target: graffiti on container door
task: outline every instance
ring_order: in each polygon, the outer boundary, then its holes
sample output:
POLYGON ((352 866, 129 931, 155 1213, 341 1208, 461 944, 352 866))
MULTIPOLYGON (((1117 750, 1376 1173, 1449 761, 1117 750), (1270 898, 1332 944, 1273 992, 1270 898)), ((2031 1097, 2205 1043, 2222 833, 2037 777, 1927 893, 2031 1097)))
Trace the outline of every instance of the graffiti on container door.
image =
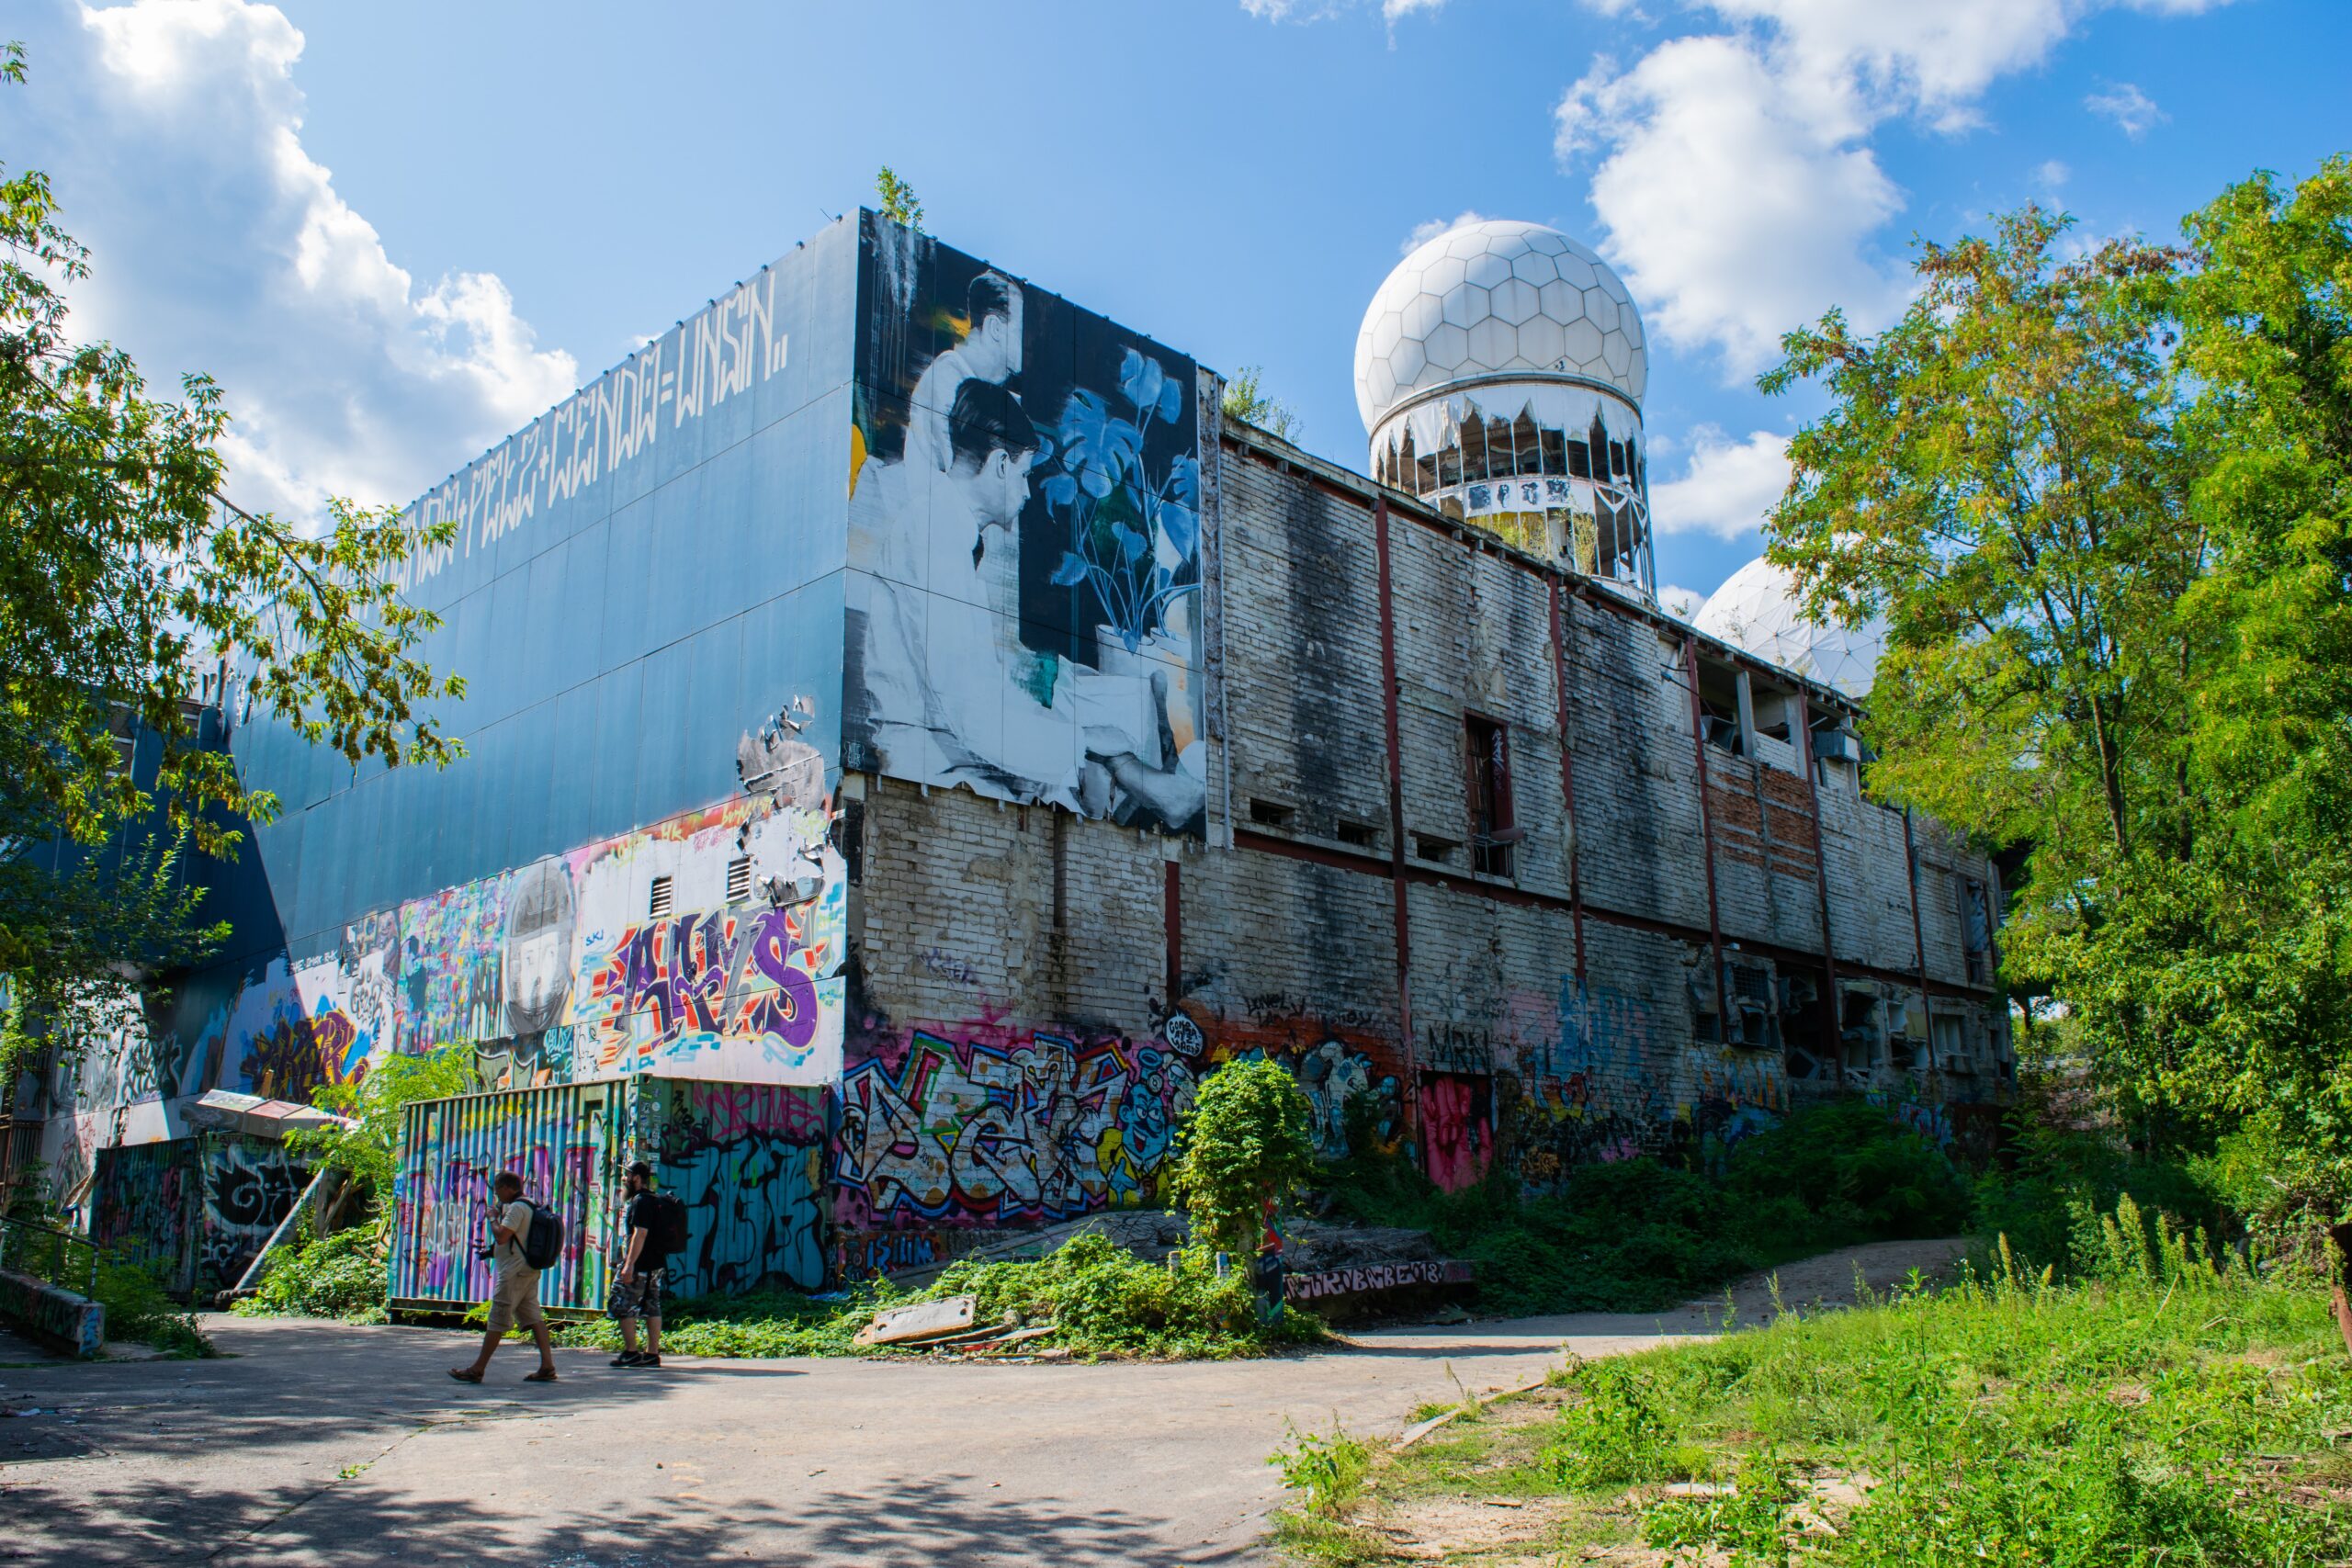
POLYGON ((175 1277, 184 1263, 192 1209, 190 1185, 193 1175, 187 1144, 183 1141, 107 1150, 102 1157, 92 1201, 90 1233, 99 1244, 119 1244, 136 1260, 159 1262, 175 1277))
POLYGON ((820 1192, 826 1127, 813 1090, 779 1086, 677 1084, 660 1137, 659 1179, 684 1205, 689 1221, 687 1251, 668 1260, 671 1285, 684 1293, 738 1292, 778 1278, 803 1289, 815 1289, 824 1277, 820 1192))
POLYGON ((1152 1196, 1195 1084, 1192 1068, 1164 1045, 1111 1039, 1089 1044, 1054 1034, 961 1043, 918 1031, 893 1067, 881 1055, 860 1063, 844 1077, 834 1179, 843 1195, 843 1223, 858 1229, 901 1215, 985 1224, 1028 1218, 1061 1219, 1109 1206, 1139 1204, 1152 1196))
POLYGON ((298 1201, 310 1174, 281 1145, 267 1143, 221 1142, 208 1148, 204 1160, 203 1213, 199 1264, 203 1273, 222 1285, 233 1284, 298 1201))
POLYGON ((525 1197, 554 1205, 565 1224, 564 1252, 541 1290, 543 1302, 585 1305, 603 1290, 606 1123, 605 1103, 565 1089, 548 1089, 505 1098, 459 1100, 429 1113, 426 1134, 405 1142, 396 1188, 401 1246, 393 1261, 392 1293, 402 1298, 478 1300, 494 1281, 494 1264, 473 1255, 490 1237, 493 1179, 505 1169, 522 1178, 525 1197))

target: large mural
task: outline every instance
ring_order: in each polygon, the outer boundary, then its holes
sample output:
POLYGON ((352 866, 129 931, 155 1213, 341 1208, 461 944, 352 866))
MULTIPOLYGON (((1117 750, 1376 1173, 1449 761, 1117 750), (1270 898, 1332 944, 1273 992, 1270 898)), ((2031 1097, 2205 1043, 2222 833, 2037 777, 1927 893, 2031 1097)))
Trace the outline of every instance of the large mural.
POLYGON ((851 454, 843 760, 907 780, 1198 836, 1204 829, 1198 378, 1193 361, 870 212, 861 236, 856 388, 851 454))

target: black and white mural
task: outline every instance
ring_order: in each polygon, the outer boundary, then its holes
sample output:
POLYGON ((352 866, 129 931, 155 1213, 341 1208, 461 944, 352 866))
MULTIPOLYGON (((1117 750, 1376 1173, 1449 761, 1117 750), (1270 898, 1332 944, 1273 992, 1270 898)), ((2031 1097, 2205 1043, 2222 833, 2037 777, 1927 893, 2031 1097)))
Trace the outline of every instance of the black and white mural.
POLYGON ((856 400, 850 469, 845 763, 904 779, 1198 836, 1204 829, 1198 378, 1193 361, 876 214, 862 215, 856 400))

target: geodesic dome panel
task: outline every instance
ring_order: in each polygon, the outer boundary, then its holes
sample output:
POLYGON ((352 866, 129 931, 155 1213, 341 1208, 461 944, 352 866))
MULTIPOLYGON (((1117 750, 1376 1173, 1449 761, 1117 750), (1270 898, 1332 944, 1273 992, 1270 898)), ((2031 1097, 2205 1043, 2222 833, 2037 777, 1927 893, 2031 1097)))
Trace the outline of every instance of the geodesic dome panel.
POLYGON ((1885 646, 1886 626, 1879 619, 1855 629, 1813 624, 1803 617, 1791 573, 1760 557, 1736 571, 1696 613, 1693 626, 1771 663, 1821 682, 1858 700, 1867 695, 1873 680, 1876 663, 1885 646))
POLYGON ((1510 372, 1578 376, 1614 389, 1638 406, 1646 386, 1646 358, 1639 315, 1618 276, 1589 248, 1544 225, 1511 220, 1487 220, 1462 226, 1432 239, 1408 254, 1379 288, 1363 320, 1354 361, 1358 406, 1369 432, 1394 408, 1453 383, 1510 372))

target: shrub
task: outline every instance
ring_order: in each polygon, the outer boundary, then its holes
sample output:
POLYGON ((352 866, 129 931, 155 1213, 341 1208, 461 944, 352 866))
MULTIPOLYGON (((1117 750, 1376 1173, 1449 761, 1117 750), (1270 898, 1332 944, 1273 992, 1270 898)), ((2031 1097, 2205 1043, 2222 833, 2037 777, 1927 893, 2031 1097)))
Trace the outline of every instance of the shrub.
POLYGON ((385 1265, 387 1238, 384 1220, 376 1223, 349 1228, 322 1238, 311 1235, 306 1221, 294 1245, 279 1254, 264 1275, 254 1295, 236 1303, 233 1311, 249 1315, 288 1314, 383 1322, 387 1290, 385 1265))
POLYGON ((151 1267, 109 1251, 99 1256, 95 1284, 96 1298, 105 1308, 107 1338, 147 1345, 170 1354, 195 1358, 213 1356, 216 1348, 198 1325, 194 1314, 172 1299, 151 1267))
POLYGON ((1175 1169, 1171 1190, 1188 1212, 1194 1246, 1246 1258, 1256 1254, 1267 1203, 1280 1204, 1292 1199, 1316 1170, 1310 1107, 1295 1078, 1276 1062, 1261 1059, 1230 1062, 1203 1081, 1182 1132, 1182 1151, 1175 1169))

